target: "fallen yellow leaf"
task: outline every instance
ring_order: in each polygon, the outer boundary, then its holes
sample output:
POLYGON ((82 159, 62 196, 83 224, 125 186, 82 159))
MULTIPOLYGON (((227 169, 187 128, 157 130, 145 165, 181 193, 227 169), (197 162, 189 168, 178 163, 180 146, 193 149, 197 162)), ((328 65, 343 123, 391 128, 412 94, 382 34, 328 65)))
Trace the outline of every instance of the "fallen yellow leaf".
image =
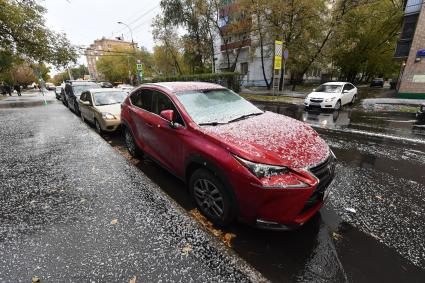
POLYGON ((191 250, 192 252, 192 247, 188 244, 186 244, 182 249, 183 254, 187 255, 191 250))
POLYGON ((342 237, 343 236, 335 232, 334 231, 332 235, 335 240, 340 240, 342 237))
POLYGON ((232 247, 231 243, 232 239, 233 239, 237 236, 235 234, 231 233, 225 233, 223 237, 223 240, 225 244, 229 247, 232 247))
POLYGON ((130 279, 129 283, 136 283, 136 276, 134 276, 134 277, 130 279))
POLYGON ((118 223, 118 220, 116 219, 112 219, 111 224, 114 225, 118 223))

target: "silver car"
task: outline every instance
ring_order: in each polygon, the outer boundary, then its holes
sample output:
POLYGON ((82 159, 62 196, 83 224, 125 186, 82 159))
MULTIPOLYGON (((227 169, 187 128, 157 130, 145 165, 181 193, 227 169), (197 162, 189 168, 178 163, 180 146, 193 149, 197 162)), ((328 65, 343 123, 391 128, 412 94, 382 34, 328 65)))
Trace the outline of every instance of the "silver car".
POLYGON ((121 104, 128 95, 125 91, 117 89, 104 89, 92 89, 82 92, 82 93, 79 99, 79 106, 82 120, 87 121, 95 125, 96 129, 99 134, 103 132, 114 132, 120 125, 121 104))

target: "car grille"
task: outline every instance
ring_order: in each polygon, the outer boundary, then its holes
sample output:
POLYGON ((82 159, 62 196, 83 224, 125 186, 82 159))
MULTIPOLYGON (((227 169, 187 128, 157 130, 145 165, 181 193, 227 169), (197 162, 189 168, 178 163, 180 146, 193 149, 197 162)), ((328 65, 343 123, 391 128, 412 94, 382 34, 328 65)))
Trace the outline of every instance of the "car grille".
POLYGON ((310 102, 319 103, 323 102, 323 99, 316 98, 312 98, 311 97, 310 102))
POLYGON ((318 185, 312 195, 307 202, 301 213, 306 211, 315 205, 318 201, 322 201, 324 196, 325 191, 332 181, 334 177, 335 171, 335 159, 332 153, 325 161, 309 169, 309 170, 319 181, 318 185))

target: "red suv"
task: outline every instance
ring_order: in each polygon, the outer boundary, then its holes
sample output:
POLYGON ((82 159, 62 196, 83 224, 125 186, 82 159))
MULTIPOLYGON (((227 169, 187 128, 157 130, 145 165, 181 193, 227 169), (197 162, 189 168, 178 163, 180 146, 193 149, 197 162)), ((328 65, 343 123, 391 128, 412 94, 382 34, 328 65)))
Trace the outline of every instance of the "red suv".
POLYGON ((122 104, 121 120, 125 133, 126 144, 131 155, 138 156, 142 153, 150 157, 188 184, 189 190, 197 207, 209 220, 218 225, 227 225, 237 218, 260 227, 272 229, 293 229, 303 224, 319 210, 323 203, 326 189, 334 177, 335 158, 328 146, 310 126, 288 117, 270 112, 264 112, 235 93, 219 85, 195 82, 170 82, 143 85, 132 92, 122 104))

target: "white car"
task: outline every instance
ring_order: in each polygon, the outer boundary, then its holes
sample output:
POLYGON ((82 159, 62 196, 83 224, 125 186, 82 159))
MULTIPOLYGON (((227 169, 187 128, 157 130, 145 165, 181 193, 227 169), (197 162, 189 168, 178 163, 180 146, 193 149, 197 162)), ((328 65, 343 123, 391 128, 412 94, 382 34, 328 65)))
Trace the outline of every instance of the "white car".
POLYGON ((343 105, 350 104, 354 103, 357 97, 358 90, 355 86, 350 83, 346 82, 330 82, 321 85, 306 97, 304 103, 305 107, 319 107, 323 109, 340 109, 343 105))
POLYGON ((129 93, 130 92, 134 89, 134 86, 126 84, 120 84, 115 88, 118 88, 125 91, 129 93))

